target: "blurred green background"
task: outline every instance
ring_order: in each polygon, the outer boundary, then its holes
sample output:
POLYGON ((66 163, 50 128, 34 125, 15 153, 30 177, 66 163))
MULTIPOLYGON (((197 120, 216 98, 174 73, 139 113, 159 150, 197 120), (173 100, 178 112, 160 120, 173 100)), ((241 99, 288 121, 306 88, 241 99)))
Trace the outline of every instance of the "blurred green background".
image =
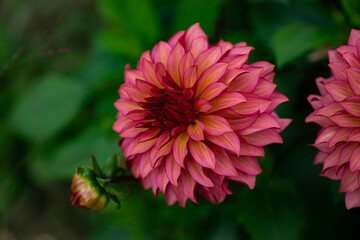
POLYGON ((327 51, 347 43, 351 28, 360 28, 360 0, 185 0, 75 0, 0 0, 0 239, 32 239, 36 240, 71 239, 246 239, 257 240, 360 239, 360 209, 345 210, 344 194, 338 194, 339 183, 318 176, 322 167, 311 165, 317 150, 307 145, 313 142, 319 129, 316 124, 304 124, 304 119, 312 110, 306 99, 310 93, 318 93, 314 81, 317 76, 329 77, 327 51), (266 147, 266 157, 259 160, 264 172, 257 179, 256 189, 251 191, 239 184, 230 184, 234 195, 229 195, 223 203, 214 205, 201 199, 199 204, 188 202, 185 210, 176 205, 169 207, 161 195, 158 200, 150 191, 136 191, 134 195, 123 201, 121 209, 117 211, 111 205, 99 213, 71 207, 69 186, 76 167, 90 164, 91 152, 103 164, 108 156, 119 151, 117 134, 111 130, 116 113, 113 103, 118 97, 117 89, 123 81, 124 65, 129 62, 133 69, 142 52, 152 48, 159 40, 168 40, 175 32, 186 29, 195 22, 199 22, 209 38, 210 43, 216 43, 220 38, 233 43, 245 41, 256 49, 250 55, 250 62, 264 60, 275 63, 277 90, 289 97, 290 101, 281 105, 276 112, 281 116, 295 120, 282 134, 285 144, 266 147))

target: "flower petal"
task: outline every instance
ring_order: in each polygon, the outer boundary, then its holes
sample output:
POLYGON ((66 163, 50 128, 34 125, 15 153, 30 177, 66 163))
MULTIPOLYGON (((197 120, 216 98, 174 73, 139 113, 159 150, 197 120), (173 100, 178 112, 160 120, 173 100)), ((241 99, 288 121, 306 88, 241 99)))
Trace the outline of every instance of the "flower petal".
POLYGON ((195 140, 196 141, 200 141, 204 140, 204 125, 200 120, 196 119, 194 122, 194 123, 188 125, 187 132, 191 139, 195 140))
POLYGON ((174 158, 178 165, 182 167, 184 167, 184 159, 188 152, 187 148, 187 144, 189 139, 187 132, 183 131, 185 132, 180 133, 175 139, 173 147, 173 152, 174 158))
POLYGON ((204 90, 200 95, 198 98, 199 99, 204 99, 208 101, 209 101, 221 94, 228 86, 226 84, 218 82, 216 82, 207 86, 204 90))
POLYGON ((195 180, 197 182, 202 185, 206 187, 213 187, 214 185, 212 181, 206 176, 203 170, 202 166, 201 166, 192 158, 190 157, 186 159, 185 163, 186 167, 190 174, 195 180))
POLYGON ((207 168, 214 169, 215 167, 216 161, 214 153, 202 142, 194 141, 190 139, 189 143, 189 147, 188 145, 191 154, 196 161, 197 162, 202 166, 207 168))
MULTIPOLYGON (((360 95, 360 69, 356 68, 347 68, 346 71, 347 77, 349 84, 350 87, 353 93, 358 96, 360 95)), ((350 96, 349 94, 348 97, 350 96)))
POLYGON ((201 76, 199 75, 197 76, 200 76, 197 82, 196 81, 195 97, 198 98, 198 97, 204 90, 207 87, 211 84, 218 81, 224 73, 226 71, 227 65, 228 64, 222 63, 217 63, 211 66, 203 72, 201 76))
POLYGON ((210 135, 216 136, 220 136, 228 132, 232 132, 233 131, 226 119, 222 117, 215 115, 200 115, 199 117, 200 121, 204 124, 205 128, 204 127, 204 132, 210 135))
POLYGON ((334 100, 339 102, 343 100, 348 97, 353 97, 354 95, 349 86, 347 82, 343 81, 330 81, 332 82, 327 82, 325 85, 325 87, 328 93, 332 96, 334 100))
POLYGON ((181 171, 181 168, 177 163, 174 158, 174 154, 168 154, 166 160, 166 165, 165 170, 170 182, 175 186, 178 186, 178 179, 180 175, 181 171))
POLYGON ((241 154, 240 153, 240 141, 237 135, 233 132, 229 132, 219 136, 207 135, 205 136, 206 140, 208 140, 224 148, 237 155, 241 154))
POLYGON ((217 46, 213 46, 200 54, 195 60, 194 64, 198 66, 198 76, 201 76, 204 71, 209 67, 213 65, 220 59, 221 55, 221 48, 217 46))
POLYGON ((224 92, 217 97, 210 101, 210 104, 214 107, 207 113, 211 113, 225 108, 231 107, 245 102, 248 100, 242 94, 235 92, 224 92))
POLYGON ((177 43, 171 52, 168 59, 167 66, 167 70, 170 75, 174 81, 178 86, 181 86, 179 72, 179 64, 185 53, 185 51, 183 47, 182 47, 180 43, 177 43))

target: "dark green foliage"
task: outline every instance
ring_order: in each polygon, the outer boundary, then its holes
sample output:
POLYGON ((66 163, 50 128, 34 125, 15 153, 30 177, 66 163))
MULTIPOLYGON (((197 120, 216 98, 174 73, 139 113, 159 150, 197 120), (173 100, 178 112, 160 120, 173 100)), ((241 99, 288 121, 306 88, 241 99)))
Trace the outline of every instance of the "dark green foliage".
POLYGON ((327 65, 327 50, 346 44, 351 28, 360 28, 359 0, 330 1, 322 0, 179 0, 175 1, 155 0, 60 0, 14 1, 0 0, 0 234, 0 239, 46 239, 87 239, 242 239, 257 240, 360 239, 359 209, 345 210, 344 194, 338 194, 338 183, 318 176, 322 167, 312 165, 316 150, 307 145, 313 142, 319 129, 315 124, 305 124, 304 119, 312 110, 305 96, 318 93, 314 81, 317 76, 330 77, 330 71, 327 65), (250 55, 250 62, 265 60, 275 64, 277 90, 289 97, 290 102, 282 104, 276 111, 281 117, 294 119, 293 123, 282 133, 284 144, 271 146, 266 149, 266 157, 259 160, 264 172, 257 178, 256 188, 252 191, 237 183, 230 184, 233 193, 222 203, 215 206, 198 196, 199 204, 188 202, 184 209, 176 205, 168 207, 161 193, 157 199, 150 191, 146 191, 131 183, 105 183, 105 177, 122 175, 125 171, 116 171, 118 165, 124 167, 123 155, 115 155, 106 160, 109 155, 120 152, 117 134, 111 130, 116 114, 113 104, 118 97, 117 89, 123 81, 124 66, 128 62, 133 69, 142 52, 149 50, 160 40, 168 40, 176 31, 184 30, 198 20, 213 44, 221 38, 234 43, 244 41, 256 48, 250 55), (115 203, 99 213, 70 207, 70 183, 76 167, 90 165, 89 157, 92 153, 97 159, 98 180, 109 193, 110 201, 115 203))

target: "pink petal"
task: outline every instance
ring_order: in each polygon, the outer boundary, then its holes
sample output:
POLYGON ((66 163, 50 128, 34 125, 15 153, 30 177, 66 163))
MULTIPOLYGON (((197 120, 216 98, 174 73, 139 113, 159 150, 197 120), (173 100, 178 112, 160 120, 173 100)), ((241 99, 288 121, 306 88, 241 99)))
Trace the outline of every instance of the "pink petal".
POLYGON ((254 156, 258 157, 259 156, 263 157, 265 155, 264 151, 262 147, 259 147, 249 144, 243 140, 241 140, 240 143, 240 155, 245 156, 254 156))
POLYGON ((339 128, 336 126, 331 126, 321 129, 315 142, 315 144, 319 144, 325 142, 329 142, 332 137, 336 134, 336 132, 339 128))
POLYGON ((338 126, 343 127, 360 127, 360 118, 356 117, 345 112, 339 112, 339 113, 331 117, 330 116, 330 120, 338 125, 338 126))
POLYGON ((163 132, 159 137, 156 143, 156 148, 159 149, 169 141, 170 137, 170 130, 167 130, 163 132))
POLYGON ((347 139, 347 141, 358 142, 360 142, 360 129, 358 129, 354 131, 350 134, 349 135, 347 139))
POLYGON ((198 77, 197 74, 197 66, 193 65, 195 66, 190 67, 184 74, 183 80, 182 83, 183 88, 192 88, 196 82, 198 77))
POLYGON ((323 163, 325 158, 327 155, 326 153, 319 151, 315 157, 314 163, 313 164, 315 165, 323 163))
POLYGON ((203 170, 202 166, 199 165, 193 158, 189 157, 185 162, 187 170, 188 170, 190 174, 195 180, 197 182, 202 185, 206 187, 213 187, 214 185, 212 181, 206 176, 203 170))
POLYGON ((339 161, 339 157, 341 152, 343 149, 345 145, 339 145, 324 159, 323 172, 327 169, 338 165, 339 161))
POLYGON ((240 153, 240 141, 237 135, 233 132, 228 132, 223 135, 219 136, 206 135, 205 138, 210 141, 224 148, 237 155, 241 154, 240 153))
POLYGON ((204 132, 210 135, 216 136, 220 136, 226 133, 227 132, 231 132, 233 131, 230 126, 226 119, 222 117, 215 115, 200 115, 199 117, 200 121, 204 124, 205 128, 204 127, 204 132))
POLYGON ((142 142, 138 142, 138 139, 133 139, 127 147, 128 148, 123 148, 123 152, 125 157, 128 158, 132 155, 137 154, 143 153, 147 151, 154 146, 154 145, 157 140, 157 138, 155 138, 148 141, 142 142))
POLYGON ((350 133, 351 133, 355 130, 351 128, 339 128, 336 132, 336 134, 330 139, 329 143, 329 147, 333 147, 334 146, 338 143, 344 141, 346 141, 350 133))
POLYGON ((339 192, 352 192, 359 187, 358 178, 358 171, 357 171, 353 173, 350 171, 348 165, 343 172, 340 188, 339 192))
POLYGON ((160 131, 162 129, 158 128, 150 128, 150 129, 139 136, 139 142, 142 142, 147 141, 156 137, 160 131))
MULTIPOLYGON (((140 59, 137 64, 137 69, 141 71, 143 70, 142 65, 143 67, 143 62, 145 59, 151 62, 152 62, 151 56, 150 55, 150 51, 148 50, 144 52, 143 52, 140 58, 140 59)), ((143 79, 142 77, 141 79, 143 79)))
POLYGON ((136 82, 136 79, 144 79, 142 72, 138 70, 131 70, 129 67, 129 65, 126 65, 125 73, 124 75, 125 83, 134 84, 135 86, 136 82))
POLYGON ((189 144, 189 149, 191 154, 198 163, 204 167, 212 169, 216 168, 215 167, 216 161, 214 153, 202 142, 200 142, 194 141, 190 139, 189 144))
POLYGON ((235 177, 239 176, 237 171, 234 166, 226 151, 222 148, 215 146, 214 146, 210 149, 212 149, 215 155, 216 161, 217 159, 215 169, 213 169, 213 172, 223 176, 231 176, 235 177))
POLYGON ((281 128, 276 118, 270 114, 266 113, 264 113, 259 115, 254 123, 249 127, 243 130, 236 132, 240 135, 247 135, 263 130, 272 128, 279 129, 281 128))
MULTIPOLYGON (((360 69, 354 68, 347 68, 346 71, 348 81, 351 89, 354 94, 358 96, 359 94, 360 96, 360 69)), ((347 95, 347 97, 353 96, 351 95, 347 95)))
POLYGON ((166 67, 171 48, 169 44, 163 41, 160 41, 153 49, 151 53, 151 56, 154 62, 155 63, 160 62, 164 64, 166 67))
POLYGON ((258 82, 260 75, 262 71, 262 68, 253 68, 255 69, 251 69, 250 72, 244 73, 238 76, 230 83, 229 87, 229 91, 233 91, 248 92, 252 92, 255 88, 258 82))
POLYGON ((252 114, 257 112, 260 111, 260 113, 265 112, 270 105, 271 105, 272 101, 262 98, 247 94, 246 95, 244 94, 247 100, 247 102, 244 102, 231 107, 233 108, 232 109, 236 111, 237 113, 242 114, 252 114))
POLYGON ((248 55, 244 55, 238 54, 240 55, 232 55, 223 57, 220 61, 220 62, 227 63, 228 65, 228 69, 238 68, 242 68, 242 67, 248 60, 248 55))
POLYGON ((333 102, 328 105, 321 108, 315 111, 315 115, 321 115, 329 118, 339 111, 343 110, 342 106, 338 103, 337 102, 333 102))
POLYGON ((259 62, 255 62, 250 65, 252 66, 262 68, 262 73, 261 71, 260 77, 265 77, 267 75, 272 73, 275 67, 276 66, 266 61, 257 61, 259 62))
POLYGON ((184 39, 184 47, 186 51, 189 51, 194 40, 200 37, 205 37, 206 39, 206 35, 204 32, 201 28, 199 23, 195 23, 185 32, 184 39))
MULTIPOLYGON (((184 73, 192 66, 196 67, 197 66, 192 64, 194 64, 194 58, 190 52, 187 52, 183 57, 180 62, 179 65, 179 73, 183 89, 186 84, 184 82, 184 73)), ((196 80, 197 78, 197 69, 196 71, 196 80)), ((191 86, 192 87, 194 84, 191 85, 191 86)))
POLYGON ((201 53, 207 49, 208 49, 209 44, 208 43, 207 37, 201 36, 203 37, 199 37, 195 39, 194 39, 191 45, 190 51, 195 60, 200 54, 201 53))
MULTIPOLYGON (((339 103, 347 112, 356 117, 360 117, 360 99, 358 98, 349 98, 343 101, 344 102, 339 103)), ((360 78, 360 75, 359 76, 360 78)))
POLYGON ((236 68, 232 68, 234 69, 228 69, 218 81, 218 82, 222 82, 228 85, 239 75, 250 71, 246 69, 236 68))
POLYGON ((250 134, 251 135, 242 136, 243 139, 248 143, 255 146, 263 146, 275 143, 283 143, 283 141, 281 137, 278 132, 274 129, 267 129, 265 130, 260 131, 250 134))
POLYGON ((188 125, 187 132, 191 139, 195 140, 196 141, 200 141, 204 140, 204 123, 197 119, 196 120, 195 118, 194 123, 188 125))
POLYGON ((121 89, 125 91, 131 99, 135 101, 136 102, 145 102, 145 98, 150 97, 150 95, 141 91, 134 85, 127 84, 123 84, 121 87, 121 89))
POLYGON ((176 162, 173 154, 168 154, 166 160, 166 165, 165 170, 170 182, 175 186, 178 186, 178 179, 180 175, 181 172, 181 168, 176 162))
POLYGON ((126 114, 131 111, 138 110, 144 110, 143 108, 138 105, 135 101, 128 99, 118 99, 114 104, 115 108, 124 114, 126 114))
POLYGON ((228 55, 250 55, 248 54, 256 48, 249 46, 248 46, 238 46, 233 48, 229 51, 228 55))
POLYGON ((169 39, 168 43, 172 48, 177 44, 179 40, 185 33, 185 31, 180 31, 178 32, 169 39))
POLYGON ((235 92, 224 92, 222 94, 210 101, 210 104, 214 107, 207 113, 211 113, 225 108, 232 107, 235 105, 237 105, 245 102, 248 100, 242 94, 235 92))
POLYGON ((244 156, 236 157, 238 156, 233 155, 229 155, 236 169, 237 169, 247 174, 252 175, 257 175, 261 173, 262 171, 261 167, 260 166, 256 157, 244 156))
POLYGON ((341 55, 338 51, 334 50, 329 50, 328 53, 329 61, 330 63, 334 63, 338 62, 343 63, 344 61, 341 55))
POLYGON ((156 76, 155 69, 155 64, 152 63, 145 59, 144 60, 142 65, 143 71, 143 73, 146 81, 151 84, 159 88, 164 88, 158 80, 156 76))
POLYGON ((200 54, 195 60, 195 62, 194 64, 198 66, 198 76, 201 76, 204 71, 208 68, 213 65, 218 61, 221 56, 221 48, 217 46, 213 46, 200 54))
POLYGON ((148 175, 153 169, 150 164, 150 151, 146 151, 148 152, 143 153, 140 158, 139 165, 139 170, 141 178, 144 178, 148 176, 148 175))
POLYGON ((167 70, 170 75, 174 81, 178 86, 181 86, 179 72, 179 65, 180 61, 183 57, 185 53, 185 51, 183 47, 182 47, 180 43, 177 43, 171 52, 169 56, 167 66, 167 70))
POLYGON ((286 102, 290 100, 284 95, 278 92, 274 91, 270 99, 272 102, 271 104, 266 111, 270 113, 274 111, 277 106, 284 102, 286 102))
POLYGON ((359 171, 360 169, 360 145, 358 145, 353 152, 350 158, 350 162, 349 167, 350 165, 350 171, 352 172, 359 171))
POLYGON ((197 112, 207 112, 214 107, 206 100, 199 100, 195 102, 194 106, 194 110, 197 112))
POLYGON ((253 189, 255 186, 256 176, 246 174, 240 171, 238 171, 239 175, 239 177, 227 177, 228 179, 239 182, 246 184, 250 189, 253 189))
POLYGON ((263 98, 270 98, 276 87, 276 84, 273 83, 269 81, 264 79, 260 79, 257 85, 253 91, 253 94, 263 98))
POLYGON ((183 169, 179 179, 179 189, 183 192, 185 196, 192 200, 193 202, 197 203, 196 196, 195 198, 194 190, 196 182, 195 181, 191 176, 187 170, 183 169))
POLYGON ((346 193, 345 197, 345 201, 346 207, 348 210, 355 207, 359 207, 360 205, 360 188, 351 193, 346 193))
POLYGON ((356 43, 357 41, 360 37, 360 30, 352 29, 348 40, 348 45, 356 46, 356 43))
POLYGON ((346 63, 332 63, 328 64, 335 79, 341 81, 346 81, 347 77, 346 76, 346 69, 349 65, 346 63))
POLYGON ((347 53, 343 55, 344 60, 348 63, 351 68, 359 69, 360 67, 360 61, 355 54, 351 53, 347 53))
POLYGON ((169 184, 166 189, 165 192, 164 196, 165 196, 166 201, 167 205, 171 206, 172 205, 177 201, 177 198, 173 190, 171 185, 169 184))
POLYGON ((258 113, 254 113, 254 114, 244 116, 238 115, 237 114, 237 118, 227 118, 227 120, 231 127, 234 131, 239 131, 247 128, 254 124, 254 123, 258 118, 259 114, 258 113))
POLYGON ((357 144, 353 143, 348 143, 350 144, 346 144, 344 148, 342 150, 339 156, 339 161, 338 165, 337 170, 338 171, 346 165, 349 166, 349 164, 348 164, 350 160, 351 156, 353 152, 357 146, 357 144))
POLYGON ((166 188, 169 182, 169 179, 166 174, 165 167, 165 163, 162 163, 159 167, 159 169, 156 180, 159 188, 162 193, 165 193, 166 188))
POLYGON ((188 152, 187 148, 187 144, 189 139, 187 132, 182 132, 176 137, 174 142, 173 149, 174 158, 178 165, 182 167, 184 167, 184 159, 188 152))
POLYGON ((170 153, 171 152, 174 140, 175 139, 172 139, 164 145, 159 149, 158 149, 155 147, 152 148, 150 154, 150 163, 153 168, 157 163, 158 160, 162 157, 170 153))
POLYGON ((225 72, 227 67, 227 64, 221 63, 216 63, 204 71, 198 80, 196 86, 195 95, 196 99, 204 90, 207 87, 211 84, 218 81, 225 72))
POLYGON ((199 99, 204 99, 209 101, 221 94, 228 86, 226 84, 218 82, 216 82, 207 86, 204 90, 200 95, 198 98, 199 99))

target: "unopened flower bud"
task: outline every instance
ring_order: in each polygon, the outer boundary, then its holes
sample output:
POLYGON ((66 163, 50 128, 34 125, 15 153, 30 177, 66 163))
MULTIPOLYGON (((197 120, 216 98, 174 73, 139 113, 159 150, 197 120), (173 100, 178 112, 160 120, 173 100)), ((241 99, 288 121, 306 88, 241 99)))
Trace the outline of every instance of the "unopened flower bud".
POLYGON ((106 193, 97 182, 96 177, 94 172, 91 168, 87 167, 83 167, 78 169, 74 175, 72 180, 71 189, 71 195, 72 205, 77 207, 86 208, 94 211, 103 209, 107 204, 109 199, 106 193))

